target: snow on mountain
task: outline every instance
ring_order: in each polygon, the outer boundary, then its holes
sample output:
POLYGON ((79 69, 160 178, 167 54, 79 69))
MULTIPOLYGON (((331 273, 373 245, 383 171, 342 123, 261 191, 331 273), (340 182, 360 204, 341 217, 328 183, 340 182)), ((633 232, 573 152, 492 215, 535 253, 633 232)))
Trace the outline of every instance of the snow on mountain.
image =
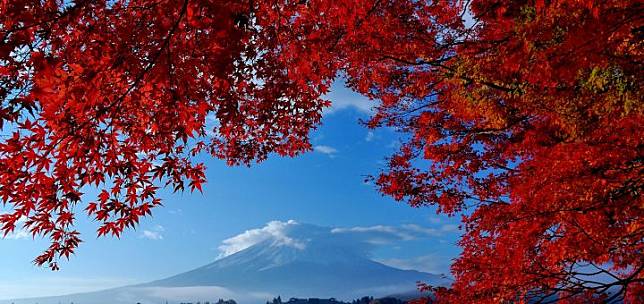
POLYGON ((369 256, 369 244, 349 233, 336 233, 331 228, 290 222, 273 222, 261 229, 251 230, 223 242, 221 257, 208 265, 164 279, 144 284, 91 293, 45 298, 5 301, 0 304, 50 304, 65 303, 96 304, 157 303, 214 300, 218 298, 232 298, 241 303, 264 303, 273 296, 334 298, 348 300, 368 295, 377 297, 414 290, 417 281, 439 284, 446 284, 445 280, 437 275, 408 270, 400 270, 371 260, 369 256))

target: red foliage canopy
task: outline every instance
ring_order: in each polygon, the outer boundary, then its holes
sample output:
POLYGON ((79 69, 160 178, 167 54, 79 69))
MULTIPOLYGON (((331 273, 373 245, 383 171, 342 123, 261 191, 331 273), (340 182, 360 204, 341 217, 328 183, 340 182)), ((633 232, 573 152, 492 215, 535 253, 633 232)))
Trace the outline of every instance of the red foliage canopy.
POLYGON ((343 73, 351 88, 382 103, 368 126, 396 126, 408 139, 381 175, 374 178, 382 192, 415 206, 437 205, 444 214, 462 214, 465 233, 460 243, 464 250, 453 267, 456 281, 450 290, 439 290, 437 299, 455 303, 495 303, 529 298, 549 301, 552 293, 571 301, 602 300, 606 290, 635 304, 644 294, 642 177, 644 149, 642 135, 642 6, 636 1, 511 1, 501 0, 443 1, 375 0, 223 1, 219 0, 61 1, 10 0, 0 3, 0 121, 14 131, 0 142, 0 197, 13 211, 0 217, 1 230, 8 234, 25 217, 25 229, 52 238, 52 246, 35 262, 57 268, 57 258, 69 256, 80 241, 73 227, 75 206, 81 203, 82 190, 89 186, 101 189, 96 201, 85 205, 87 213, 101 223, 98 233, 118 235, 160 204, 155 185, 199 189, 204 181, 204 165, 191 162, 191 156, 204 151, 235 165, 264 160, 271 153, 291 156, 309 149, 308 132, 317 125, 327 101, 320 99, 338 73, 343 73), (212 114, 218 123, 210 131, 206 127, 206 117, 212 114))
MULTIPOLYGON (((204 165, 191 162, 190 157, 204 150, 232 164, 248 163, 265 159, 271 153, 290 156, 309 149, 307 134, 320 120, 321 109, 329 103, 320 99, 335 75, 339 61, 298 41, 311 34, 311 24, 294 22, 293 16, 305 6, 298 3, 285 2, 278 5, 260 1, 55 1, 3 1, 0 7, 0 83, 0 120, 14 132, 4 137, 0 146, 0 198, 12 207, 12 213, 0 216, 3 232, 11 232, 20 218, 27 218, 24 226, 33 233, 52 238, 52 246, 34 262, 57 268, 56 259, 61 256, 68 257, 80 241, 73 227, 75 205, 79 204, 84 187, 92 186, 102 188, 97 200, 86 205, 86 212, 102 224, 97 235, 111 234, 117 236, 127 227, 133 227, 159 203, 155 180, 182 191, 186 181, 191 190, 200 190, 204 181, 204 165), (218 124, 211 131, 205 128, 207 115, 213 115, 218 124)), ((338 38, 331 32, 312 39, 327 40, 338 38)), ((319 3, 317 11, 329 9, 325 3, 319 3)))
POLYGON ((473 19, 469 25, 462 24, 455 12, 442 11, 430 17, 429 32, 442 33, 427 41, 420 39, 394 44, 401 47, 368 52, 387 59, 374 65, 365 63, 349 70, 355 89, 384 101, 370 126, 390 125, 401 129, 410 136, 398 153, 391 158, 387 169, 375 179, 381 191, 413 206, 437 205, 442 213, 463 215, 464 234, 459 244, 464 250, 452 268, 455 281, 450 291, 439 289, 438 303, 501 303, 529 299, 533 302, 565 301, 582 303, 615 301, 624 297, 629 304, 644 302, 644 201, 641 196, 644 183, 644 108, 642 104, 643 38, 642 5, 636 1, 466 1, 473 19))

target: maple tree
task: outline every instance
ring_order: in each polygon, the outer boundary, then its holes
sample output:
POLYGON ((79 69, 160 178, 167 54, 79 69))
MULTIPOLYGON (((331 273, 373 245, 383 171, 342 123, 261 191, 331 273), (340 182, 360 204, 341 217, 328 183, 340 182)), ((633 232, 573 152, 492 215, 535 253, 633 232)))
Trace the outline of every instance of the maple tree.
POLYGON ((246 164, 264 159, 271 153, 290 156, 309 149, 308 132, 319 122, 322 108, 329 103, 320 98, 330 84, 335 72, 332 62, 292 40, 308 29, 304 27, 283 33, 281 28, 302 5, 288 2, 275 6, 267 2, 239 1, 2 1, 0 7, 0 101, 0 122, 12 133, 4 135, 0 148, 0 198, 12 211, 0 216, 1 229, 5 234, 13 231, 21 218, 31 234, 49 236, 53 243, 34 263, 58 269, 57 259, 71 255, 81 240, 73 227, 75 217, 74 208, 80 204, 83 189, 100 188, 98 198, 82 207, 101 224, 97 235, 118 235, 127 227, 132 227, 162 201, 156 195, 159 184, 182 190, 187 187, 200 190, 204 181, 204 165, 193 163, 189 157, 205 151, 232 164, 246 164), (205 128, 208 114, 218 122, 211 130, 205 128), (318 61, 308 61, 318 55, 318 61))
POLYGON ((464 234, 458 244, 464 249, 451 268, 455 279, 450 289, 436 288, 437 298, 431 301, 442 303, 547 303, 556 301, 572 303, 613 302, 641 303, 644 299, 644 201, 641 196, 644 172, 644 121, 642 99, 643 20, 641 3, 634 1, 459 1, 443 5, 430 5, 428 23, 422 30, 393 41, 363 54, 372 54, 348 68, 353 88, 383 102, 369 123, 371 127, 394 126, 409 136, 380 175, 373 178, 382 192, 413 206, 436 205, 441 213, 462 216, 464 234), (460 17, 465 13, 471 14, 471 23, 460 17))
POLYGON ((547 302, 556 294, 561 301, 606 301, 622 298, 635 304, 644 294, 642 167, 642 9, 637 1, 507 1, 501 0, 443 1, 366 0, 230 1, 212 0, 105 1, 7 0, 0 3, 0 123, 12 132, 0 141, 0 198, 12 211, 0 216, 1 231, 11 233, 20 219, 31 233, 49 237, 53 244, 34 262, 57 269, 57 259, 71 255, 81 240, 74 229, 75 207, 80 205, 100 223, 98 235, 118 235, 162 203, 155 193, 160 186, 201 191, 205 167, 190 158, 204 151, 233 165, 262 161, 272 153, 291 156, 311 149, 307 133, 320 122, 322 109, 330 104, 321 97, 340 73, 352 89, 380 102, 368 127, 393 126, 408 136, 400 151, 391 157, 388 168, 373 179, 381 191, 413 206, 437 205, 440 212, 463 216, 463 252, 452 268, 456 280, 450 289, 436 289, 436 300, 451 303, 496 303, 529 299, 547 302), (83 190, 95 187, 100 191, 92 203, 82 204, 83 190), (216 125, 206 125, 208 117, 214 118, 216 125))

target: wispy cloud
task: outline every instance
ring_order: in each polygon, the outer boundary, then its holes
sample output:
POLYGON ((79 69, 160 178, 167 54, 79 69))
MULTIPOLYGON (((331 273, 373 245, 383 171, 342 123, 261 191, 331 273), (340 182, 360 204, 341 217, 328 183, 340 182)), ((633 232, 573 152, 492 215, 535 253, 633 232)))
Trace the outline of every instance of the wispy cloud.
MULTIPOLYGON (((0 239, 11 240, 15 240, 26 239, 30 237, 32 237, 31 236, 30 232, 26 229, 24 227, 24 222, 26 221, 26 217, 20 217, 16 222, 16 227, 14 231, 5 235, 4 236, 1 232, 0 235, 0 239)), ((7 214, 8 212, 0 212, 0 215, 7 214)))
POLYGON ((30 233, 24 229, 20 229, 6 235, 4 238, 5 239, 14 239, 12 240, 26 239, 30 237, 30 233))
POLYGON ((392 240, 412 240, 417 238, 404 229, 397 227, 381 225, 377 225, 375 226, 366 226, 368 227, 361 226, 346 228, 335 228, 331 230, 331 233, 345 233, 362 234, 368 237, 368 241, 375 244, 381 244, 386 243, 392 240))
POLYGON ((430 254, 404 259, 398 258, 376 259, 376 261, 389 266, 406 270, 414 270, 438 274, 450 274, 451 257, 443 255, 434 254, 430 254))
POLYGON ((161 233, 165 231, 164 227, 160 225, 157 225, 152 228, 148 230, 143 230, 142 234, 139 237, 151 240, 163 240, 163 235, 161 233))
POLYGON ((375 133, 372 131, 368 131, 366 136, 365 137, 365 141, 370 142, 374 140, 375 138, 375 133))
POLYGON ((141 236, 143 238, 149 239, 152 240, 162 240, 163 238, 163 236, 158 232, 148 230, 144 230, 141 236))
POLYGON ((342 110, 350 109, 354 109, 362 113, 371 114, 374 112, 373 108, 376 103, 360 94, 356 93, 345 87, 344 82, 339 81, 334 83, 329 94, 324 97, 332 102, 331 107, 324 110, 324 114, 326 115, 338 112, 342 110))
POLYGON ((446 224, 436 227, 426 227, 414 224, 405 224, 400 226, 388 226, 384 225, 366 226, 361 226, 345 228, 335 228, 330 231, 333 233, 342 233, 361 234, 365 237, 372 243, 377 244, 384 244, 395 241, 405 241, 429 238, 440 237, 450 233, 458 232, 458 225, 446 224))
POLYGON ((313 148, 315 152, 316 152, 324 154, 331 156, 333 156, 338 153, 338 150, 330 146, 322 145, 317 145, 313 148))
POLYGON ((441 226, 441 230, 447 232, 456 232, 460 230, 459 226, 454 224, 445 224, 441 226))

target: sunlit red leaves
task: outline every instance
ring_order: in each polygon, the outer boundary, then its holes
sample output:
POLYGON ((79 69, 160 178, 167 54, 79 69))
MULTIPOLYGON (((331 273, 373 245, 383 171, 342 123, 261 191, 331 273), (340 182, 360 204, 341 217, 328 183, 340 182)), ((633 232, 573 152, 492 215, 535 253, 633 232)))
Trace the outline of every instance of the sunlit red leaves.
MULTIPOLYGON (((330 51, 319 48, 339 35, 322 28, 313 31, 322 16, 311 14, 305 3, 283 3, 167 0, 163 1, 78 1, 70 3, 57 1, 4 1, 0 6, 2 47, 0 51, 1 123, 15 131, 0 142, 0 196, 12 213, 1 218, 2 232, 14 231, 17 218, 26 218, 25 228, 35 235, 49 237, 53 244, 34 262, 58 268, 57 258, 70 256, 79 240, 73 228, 74 207, 87 199, 91 201, 83 209, 100 224, 96 234, 120 236, 125 229, 133 227, 162 202, 157 198, 157 186, 166 186, 176 191, 187 189, 202 191, 205 182, 204 165, 192 162, 191 157, 207 152, 232 164, 247 164, 265 159, 271 153, 292 156, 309 149, 308 132, 320 121, 322 108, 329 104, 319 96, 326 93, 340 63, 330 51), (99 193, 95 199, 82 194, 92 189, 99 193), (304 33, 318 38, 302 41, 304 33), (217 124, 206 126, 207 118, 217 124), (299 15, 296 24, 291 23, 299 15)), ((327 4, 318 1, 317 6, 332 10, 327 4)))
POLYGON ((460 243, 464 250, 452 269, 457 281, 443 299, 445 303, 496 303, 530 298, 534 301, 553 292, 569 302, 608 301, 626 291, 626 299, 638 298, 643 268, 641 254, 644 236, 642 226, 642 121, 641 95, 642 69, 641 52, 635 50, 642 44, 633 40, 643 22, 634 15, 640 5, 626 1, 543 1, 539 3, 508 1, 470 1, 470 11, 474 16, 475 28, 449 22, 446 16, 434 18, 427 31, 435 30, 459 39, 426 42, 405 37, 405 41, 425 46, 405 55, 404 50, 380 63, 354 61, 350 82, 359 90, 384 102, 368 126, 392 125, 406 134, 408 140, 390 160, 388 169, 374 179, 382 192, 413 206, 436 205, 439 211, 451 214, 464 210, 466 233, 460 243), (613 278, 612 284, 591 284, 592 279, 583 273, 596 273, 613 278), (428 95, 410 97, 409 91, 416 86, 433 88, 428 95))

